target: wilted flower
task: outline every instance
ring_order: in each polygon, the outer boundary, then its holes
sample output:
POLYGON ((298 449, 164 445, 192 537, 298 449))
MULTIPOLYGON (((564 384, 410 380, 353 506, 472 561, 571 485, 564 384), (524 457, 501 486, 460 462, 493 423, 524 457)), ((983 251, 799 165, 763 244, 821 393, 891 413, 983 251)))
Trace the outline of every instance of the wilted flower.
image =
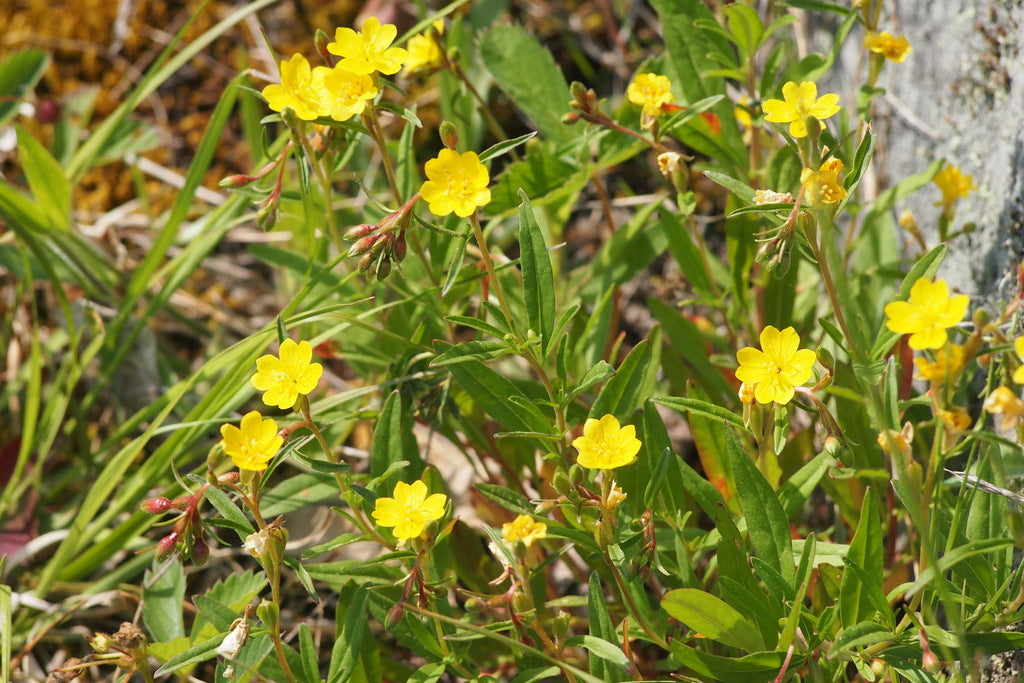
POLYGON ((843 164, 841 160, 833 158, 823 162, 817 171, 805 167, 801 174, 801 183, 804 187, 805 193, 813 205, 818 206, 826 204, 834 204, 846 199, 847 193, 840 180, 839 176, 843 168, 843 164))

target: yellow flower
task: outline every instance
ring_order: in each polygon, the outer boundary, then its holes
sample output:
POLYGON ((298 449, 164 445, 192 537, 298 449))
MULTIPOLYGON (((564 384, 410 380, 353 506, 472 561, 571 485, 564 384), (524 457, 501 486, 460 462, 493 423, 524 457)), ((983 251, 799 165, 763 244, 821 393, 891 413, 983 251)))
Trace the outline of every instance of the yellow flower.
POLYGON ((748 108, 750 102, 750 98, 746 96, 742 96, 734 107, 733 111, 735 119, 746 129, 752 128, 753 123, 751 114, 748 108))
POLYGON ((323 85, 322 106, 325 112, 336 121, 345 121, 355 116, 362 114, 368 101, 373 99, 379 92, 371 77, 367 75, 351 73, 338 65, 333 68, 319 67, 315 70, 323 70, 321 77, 323 85))
POLYGON ((572 444, 579 452, 577 463, 583 467, 593 469, 609 470, 628 465, 634 462, 642 444, 636 437, 636 431, 633 425, 621 426, 614 415, 608 414, 599 419, 589 418, 584 425, 583 435, 574 439, 572 444))
POLYGON ((902 431, 888 429, 879 434, 876 441, 883 450, 891 455, 895 455, 896 451, 906 456, 911 454, 911 445, 914 435, 913 423, 905 422, 902 431))
POLYGON ((419 480, 409 484, 400 481, 394 489, 393 496, 377 498, 372 516, 380 527, 393 528, 394 535, 401 543, 421 536, 425 527, 429 522, 439 519, 444 515, 447 499, 444 494, 436 493, 429 496, 426 484, 419 480))
POLYGON ((936 414, 949 431, 956 435, 966 430, 971 425, 971 419, 968 413, 962 408, 955 408, 952 410, 939 409, 936 414))
POLYGON ((999 386, 987 397, 983 405, 984 409, 989 413, 1002 415, 1000 426, 1001 431, 1014 428, 1024 415, 1024 402, 1012 390, 1005 386, 999 386))
POLYGON ((289 61, 283 61, 279 64, 281 83, 268 85, 261 91, 271 110, 281 112, 286 107, 291 107, 301 120, 314 120, 324 113, 321 107, 321 98, 323 73, 318 70, 313 70, 306 59, 300 54, 294 54, 289 61))
POLYGON ((529 515, 524 514, 520 514, 513 522, 502 524, 502 535, 505 541, 511 544, 518 540, 523 542, 526 547, 530 547, 534 541, 544 537, 546 534, 547 524, 533 520, 529 515))
POLYGON ((886 59, 901 64, 912 51, 909 41, 904 35, 894 36, 888 31, 877 32, 869 31, 865 36, 863 43, 864 47, 874 53, 884 55, 886 59))
POLYGON ((488 187, 490 174, 475 152, 458 153, 450 149, 442 149, 437 157, 428 161, 425 166, 425 173, 428 179, 421 187, 420 192, 423 199, 427 201, 431 212, 438 216, 446 216, 453 212, 460 217, 469 217, 479 207, 487 205, 491 200, 491 193, 488 187))
POLYGON ((340 27, 336 29, 335 42, 328 43, 327 48, 330 53, 342 57, 339 66, 352 73, 363 75, 369 75, 377 71, 383 74, 395 74, 409 55, 404 48, 390 47, 397 34, 397 27, 392 24, 381 24, 376 17, 368 17, 363 24, 360 33, 350 28, 340 27))
POLYGON ((843 168, 842 160, 832 158, 824 162, 817 171, 805 167, 801 174, 801 182, 805 190, 805 193, 813 205, 818 206, 825 204, 835 204, 847 198, 847 193, 840 180, 839 176, 843 168))
POLYGON ((777 123, 790 123, 789 133, 795 138, 807 137, 806 121, 810 116, 820 121, 830 117, 839 111, 838 95, 829 93, 818 98, 816 83, 808 81, 797 84, 791 81, 786 83, 782 89, 784 100, 770 99, 762 103, 766 121, 777 123))
POLYGON ((624 502, 627 496, 627 494, 617 485, 613 484, 605 502, 605 507, 609 510, 613 510, 624 502))
MULTIPOLYGON (((1020 359, 1024 360, 1024 335, 1015 339, 1014 344, 1014 348, 1017 355, 1020 359)), ((1020 384, 1024 383, 1024 365, 1017 367, 1012 377, 1013 382, 1020 384)))
POLYGON ((406 71, 412 73, 440 68, 444 63, 444 54, 440 45, 434 34, 438 37, 443 36, 444 26, 443 20, 439 19, 432 24, 432 28, 421 34, 412 37, 408 44, 408 58, 405 64, 406 71))
POLYGON ((961 198, 966 198, 975 187, 973 180, 973 176, 962 173, 959 167, 952 165, 947 165, 940 170, 932 180, 942 193, 942 199, 934 205, 942 206, 944 214, 951 218, 956 201, 961 198))
POLYGON ((899 334, 910 334, 909 345, 914 350, 939 349, 946 343, 948 336, 946 330, 958 324, 966 313, 969 302, 968 296, 962 295, 950 296, 948 286, 944 280, 939 280, 933 283, 926 278, 919 278, 911 288, 909 301, 894 301, 886 305, 884 310, 888 319, 886 323, 888 329, 899 334))
POLYGON ((926 357, 915 357, 914 362, 919 372, 915 377, 919 379, 926 379, 933 383, 941 383, 948 377, 954 377, 965 366, 965 353, 963 345, 946 344, 935 353, 935 362, 930 362, 926 357))
POLYGON ((253 387, 260 391, 264 391, 263 400, 266 405, 287 409, 294 406, 300 394, 308 394, 315 388, 322 374, 323 368, 319 363, 311 363, 312 349, 308 341, 302 341, 297 344, 292 339, 286 339, 280 346, 278 358, 270 353, 257 359, 257 371, 250 380, 253 387))
POLYGON ((240 428, 232 424, 222 425, 220 431, 222 435, 221 445, 224 451, 240 470, 262 471, 282 446, 284 438, 279 435, 276 422, 272 419, 263 420, 258 411, 251 411, 241 418, 240 428))
POLYGON ((663 111, 663 105, 673 102, 674 97, 671 91, 671 82, 666 76, 652 73, 645 73, 637 75, 627 88, 627 97, 631 103, 642 106, 644 115, 651 118, 659 116, 663 111))
POLYGON ((811 377, 816 355, 814 351, 807 349, 798 349, 800 340, 793 327, 787 327, 781 331, 770 325, 763 329, 760 335, 761 350, 751 347, 740 349, 736 355, 739 365, 734 375, 746 385, 753 385, 754 397, 758 403, 765 404, 773 402, 784 405, 793 398, 796 386, 802 385, 811 377))

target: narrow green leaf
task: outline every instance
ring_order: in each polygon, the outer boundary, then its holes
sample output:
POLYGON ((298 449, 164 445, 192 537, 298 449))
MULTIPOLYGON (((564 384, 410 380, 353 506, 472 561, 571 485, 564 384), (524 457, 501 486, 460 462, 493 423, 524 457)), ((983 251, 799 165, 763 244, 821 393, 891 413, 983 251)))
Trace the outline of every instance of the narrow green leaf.
POLYGON ((422 471, 423 465, 419 453, 419 448, 414 434, 410 412, 406 407, 400 390, 396 389, 388 396, 383 405, 374 428, 373 443, 370 456, 370 474, 373 479, 387 477, 378 483, 378 490, 382 484, 385 490, 391 491, 398 479, 397 475, 389 476, 385 474, 399 461, 406 461, 410 464, 402 471, 402 477, 406 479, 418 478, 422 471))
POLYGON ((740 200, 746 204, 754 204, 755 190, 748 185, 723 173, 715 171, 705 171, 705 176, 718 184, 734 193, 740 200))
POLYGON ((473 486, 485 497, 506 509, 514 513, 532 515, 534 510, 533 506, 525 496, 504 486, 480 482, 473 486))
POLYGON ((651 367, 653 349, 650 341, 645 339, 636 345, 622 362, 616 372, 615 376, 608 380, 602 388, 589 413, 590 417, 599 418, 607 414, 615 415, 622 422, 626 421, 644 398, 642 390, 646 384, 651 367))
POLYGON ((854 563, 864 570, 866 576, 862 577, 852 572, 845 572, 842 579, 839 604, 841 623, 846 627, 871 619, 874 610, 866 592, 872 591, 882 594, 882 583, 884 568, 881 523, 877 500, 873 490, 869 488, 864 497, 859 523, 847 555, 847 561, 854 563), (866 583, 861 579, 867 579, 871 583, 866 583))
MULTIPOLYGON (((602 591, 600 578, 597 572, 591 572, 589 580, 588 595, 589 630, 591 636, 610 642, 614 641, 616 636, 614 627, 608 612, 605 597, 602 591)), ((589 658, 590 672, 606 680, 615 680, 614 673, 605 667, 603 659, 594 652, 589 652, 589 658)))
POLYGON ((651 399, 656 403, 681 412, 691 412, 703 415, 703 416, 728 423, 740 429, 745 429, 742 417, 718 405, 705 401, 681 397, 656 397, 651 399))
POLYGON ((553 270, 543 234, 535 218, 527 194, 520 189, 519 196, 522 201, 519 207, 520 262, 522 271, 524 297, 530 328, 541 337, 542 356, 546 356, 553 341, 553 327, 556 314, 553 270))
POLYGON ((338 630, 331 656, 330 666, 327 681, 331 683, 347 683, 355 672, 361 649, 361 642, 369 630, 369 621, 366 617, 366 606, 369 590, 367 585, 348 584, 339 594, 338 605, 338 630))
POLYGON ((16 130, 20 163, 36 203, 47 217, 50 228, 65 232, 71 228, 71 186, 64 171, 46 148, 32 135, 19 126, 16 130))
POLYGON ((789 522, 776 494, 743 448, 733 430, 726 430, 728 456, 739 499, 747 522, 748 532, 757 556, 769 566, 780 574, 789 586, 793 586, 795 571, 789 522))
MULTIPOLYGON (((693 672, 701 681, 720 681, 724 683, 770 683, 781 669, 786 658, 786 652, 760 652, 737 658, 726 657, 705 652, 686 645, 675 640, 669 642, 672 653, 681 665, 693 672)), ((793 656, 788 664, 792 667, 802 667, 803 657, 793 656)))
POLYGON ((485 162, 491 159, 505 154, 515 148, 526 143, 537 135, 537 131, 532 131, 512 139, 499 142, 480 153, 479 158, 480 162, 485 162))
POLYGON ((473 360, 480 361, 488 361, 509 354, 513 352, 508 343, 501 341, 493 341, 485 340, 464 342, 448 346, 430 361, 430 367, 444 367, 473 360))
POLYGON ((159 677, 172 673, 178 670, 213 658, 218 655, 216 651, 226 635, 222 633, 201 642, 167 661, 152 675, 159 677))
POLYGON ((590 635, 581 635, 570 638, 566 644, 570 646, 580 646, 587 650, 591 657, 595 657, 612 664, 624 671, 629 671, 632 667, 631 662, 617 645, 600 638, 590 635))
POLYGON ((709 639, 749 652, 755 652, 763 650, 765 646, 760 634, 739 612, 718 597, 699 589, 681 588, 667 592, 662 601, 662 606, 668 614, 709 639))
POLYGON ((237 505, 220 488, 211 487, 206 490, 206 497, 217 510, 225 522, 239 533, 239 537, 243 539, 247 535, 255 532, 253 525, 237 505))
POLYGON ((570 92, 563 74, 549 51, 522 26, 510 24, 498 24, 480 37, 480 52, 483 63, 493 76, 499 87, 509 95, 518 108, 530 118, 544 136, 557 142, 567 142, 575 137, 574 129, 561 123, 562 116, 569 111, 570 92))
POLYGON ((41 49, 29 48, 9 54, 0 64, 0 127, 16 115, 19 106, 40 80, 50 62, 50 55, 41 49))

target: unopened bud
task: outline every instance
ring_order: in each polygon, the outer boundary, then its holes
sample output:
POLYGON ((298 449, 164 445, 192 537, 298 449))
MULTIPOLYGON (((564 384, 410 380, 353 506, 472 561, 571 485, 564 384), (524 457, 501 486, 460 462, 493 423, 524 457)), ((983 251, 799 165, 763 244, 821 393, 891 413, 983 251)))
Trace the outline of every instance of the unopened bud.
POLYGON ((390 274, 392 267, 390 257, 386 254, 384 254, 379 261, 376 268, 375 275, 378 280, 383 281, 390 274))
POLYGON ((871 667, 872 672, 878 676, 883 676, 887 673, 888 669, 888 665, 883 659, 876 658, 871 661, 870 669, 871 667))
POLYGON ((378 227, 376 224, 360 224, 349 229, 343 234, 343 239, 347 241, 354 241, 372 234, 377 231, 378 227))
POLYGON ((991 320, 991 314, 985 309, 980 307, 975 309, 972 315, 972 322, 976 330, 982 330, 988 325, 991 320))
POLYGON ((107 634, 97 632, 88 642, 93 651, 98 654, 105 654, 110 651, 111 646, 113 645, 113 639, 107 634))
POLYGON ((195 540, 195 541, 192 551, 192 559, 195 566, 203 566, 209 558, 210 553, 210 549, 209 545, 204 538, 200 537, 195 540))
POLYGON ((585 100, 587 93, 587 89, 585 85, 578 81, 573 81, 570 85, 570 93, 574 100, 585 100))
POLYGON ((935 653, 929 650, 923 653, 922 660, 922 669, 930 673, 935 674, 939 673, 941 670, 941 664, 935 653))
POLYGON ((557 493, 563 496, 567 495, 570 487, 570 484, 568 476, 565 471, 559 469, 554 474, 552 480, 552 486, 557 493))
POLYGON ((484 611, 486 605, 481 599, 474 597, 470 597, 465 601, 464 606, 466 611, 472 614, 478 614, 484 611))
POLYGON ((156 548, 156 555, 158 560, 163 560, 169 557, 174 551, 178 540, 178 536, 177 532, 172 532, 159 541, 156 548))
POLYGON ((376 254, 368 253, 361 258, 358 264, 358 268, 359 272, 366 273, 373 267, 374 262, 377 257, 376 254))
POLYGON ((37 122, 44 124, 52 124, 59 120, 61 113, 61 106, 54 99, 42 99, 37 104, 35 108, 35 118, 37 122))
POLYGON ((458 140, 458 134, 455 125, 449 121, 442 121, 439 130, 440 139, 446 148, 454 150, 457 148, 458 140))
POLYGON ((401 620, 404 614, 404 605, 400 602, 390 609, 387 614, 385 620, 385 628, 389 630, 393 629, 401 620))
POLYGON ((247 185, 255 180, 255 177, 242 174, 235 174, 222 178, 219 182, 219 186, 222 188, 238 188, 247 185))
POLYGON ((273 228, 276 223, 277 217, 277 205, 275 201, 274 203, 265 206, 257 212, 256 218, 258 226, 265 231, 268 231, 273 228))
POLYGON ((346 257, 354 257, 366 254, 372 250, 380 238, 380 234, 370 234, 365 237, 358 239, 349 250, 346 257))
POLYGON ((561 117, 561 122, 566 125, 573 125, 579 122, 580 118, 579 114, 573 112, 569 112, 561 117))
POLYGON ((331 40, 328 34, 320 28, 317 28, 314 34, 314 48, 328 66, 333 66, 333 58, 327 47, 331 40))
POLYGON ((395 242, 393 250, 393 256, 395 261, 400 263, 406 258, 408 246, 406 238, 404 234, 399 235, 395 242))
POLYGON ((823 449, 827 453, 832 457, 837 458, 841 449, 841 445, 839 441, 836 437, 830 435, 825 438, 823 449))
POLYGON ((568 635, 569 629, 571 623, 572 615, 568 612, 563 610, 558 612, 553 619, 553 634, 556 643, 560 643, 565 641, 568 635))
POLYGON ((173 507, 172 501, 164 497, 155 497, 142 502, 144 503, 140 506, 142 510, 150 514, 162 514, 173 507))

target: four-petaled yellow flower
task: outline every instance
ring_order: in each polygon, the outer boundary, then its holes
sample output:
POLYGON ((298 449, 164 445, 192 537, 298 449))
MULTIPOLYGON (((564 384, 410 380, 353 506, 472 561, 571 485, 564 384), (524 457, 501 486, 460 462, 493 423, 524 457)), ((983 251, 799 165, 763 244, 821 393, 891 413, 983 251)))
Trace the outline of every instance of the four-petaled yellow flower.
POLYGON ((887 59, 896 63, 902 63, 912 51, 909 41, 904 35, 894 36, 888 31, 877 32, 868 31, 862 43, 870 52, 883 55, 887 59))
POLYGON ((806 195, 813 205, 818 206, 837 203, 847 198, 847 193, 840 180, 840 174, 843 168, 843 162, 838 159, 832 158, 825 161, 817 171, 807 168, 802 169, 801 180, 806 195))
POLYGON ((757 402, 763 404, 774 402, 785 406, 794 396, 796 387, 804 384, 811 377, 816 355, 811 349, 799 349, 800 338, 792 326, 780 331, 770 324, 763 329, 760 335, 761 350, 747 346, 736 353, 739 366, 734 375, 746 385, 753 385, 754 397, 757 402))
POLYGON ((322 374, 323 368, 319 363, 311 363, 312 349, 308 341, 302 341, 297 344, 292 339, 286 339, 280 346, 278 358, 270 353, 257 359, 257 372, 251 377, 251 383, 258 391, 264 391, 263 402, 268 405, 288 409, 294 406, 300 394, 308 394, 315 388, 322 374))
POLYGON ((477 208, 487 205, 491 200, 488 171, 475 152, 467 152, 460 154, 448 148, 440 150, 438 157, 427 161, 424 171, 428 179, 421 187, 420 192, 423 199, 427 201, 431 212, 438 216, 446 216, 453 212, 458 216, 464 218, 472 215, 477 208))
POLYGON ((948 377, 955 377, 965 365, 965 351, 963 345, 946 344, 935 352, 935 362, 930 362, 927 358, 919 356, 913 359, 918 371, 917 378, 926 379, 933 383, 942 383, 948 377))
POLYGON ((505 541, 511 544, 517 541, 522 541, 526 547, 530 547, 534 541, 538 540, 546 535, 547 526, 545 523, 533 520, 533 518, 525 514, 520 514, 516 519, 511 522, 502 524, 502 535, 505 541))
POLYGON ((283 61, 279 64, 281 83, 268 85, 261 91, 271 110, 280 112, 290 106, 301 120, 314 120, 322 114, 323 72, 319 69, 311 69, 310 64, 301 54, 294 54, 289 61, 283 61))
MULTIPOLYGON (((1024 360, 1024 336, 1016 338, 1014 342, 1014 348, 1018 358, 1024 360)), ((1024 364, 1015 369, 1012 379, 1016 384, 1024 384, 1024 364)))
POLYGON ((663 106, 674 101, 674 96, 671 91, 671 82, 666 76, 652 73, 643 73, 637 75, 627 88, 627 98, 631 103, 642 106, 644 116, 652 118, 659 116, 663 111, 663 106))
POLYGON ((438 19, 423 33, 412 37, 408 44, 408 58, 405 63, 405 71, 412 73, 440 68, 444 63, 444 54, 437 38, 444 34, 444 20, 438 19))
POLYGON ((1024 416, 1024 402, 1009 388, 1005 386, 999 386, 985 399, 983 407, 989 413, 1002 415, 999 427, 1002 431, 1014 428, 1024 416))
POLYGON ((965 295, 950 296, 948 285, 943 279, 933 283, 926 278, 921 278, 912 285, 909 301, 894 301, 886 305, 884 310, 888 319, 886 325, 890 330, 899 334, 910 334, 909 345, 914 350, 938 349, 946 344, 948 336, 946 330, 962 321, 969 304, 969 298, 965 295))
POLYGON ((335 41, 328 44, 327 49, 330 53, 342 57, 338 66, 354 74, 369 75, 377 71, 383 74, 393 74, 398 72, 408 55, 406 49, 390 46, 397 35, 397 27, 392 24, 381 24, 376 17, 370 17, 365 20, 359 33, 348 27, 340 27, 336 29, 335 41))
POLYGON ((221 447, 239 469, 251 471, 262 471, 283 445, 283 438, 278 433, 278 428, 275 420, 269 418, 264 420, 258 411, 251 411, 242 417, 239 428, 232 424, 222 425, 220 431, 222 436, 221 447))
POLYGON ((770 99, 762 103, 766 121, 777 123, 790 123, 789 132, 795 138, 807 137, 808 132, 805 121, 811 116, 820 121, 830 117, 839 111, 839 95, 831 93, 818 97, 817 87, 814 82, 807 81, 797 84, 791 81, 786 83, 782 89, 784 100, 770 99))
POLYGON ((324 113, 336 121, 345 121, 355 116, 362 114, 368 102, 374 98, 379 92, 371 77, 367 75, 353 73, 338 66, 333 68, 316 67, 325 71, 322 76, 323 92, 321 100, 324 113))
POLYGON ((959 167, 952 165, 946 165, 934 176, 933 181, 942 193, 942 199, 934 205, 943 207, 943 212, 948 218, 952 217, 955 204, 959 199, 967 197, 976 187, 973 182, 973 176, 962 173, 959 167))
POLYGON ((583 435, 574 439, 572 444, 579 452, 577 461, 580 466, 592 469, 610 470, 628 465, 634 462, 642 444, 636 437, 636 431, 633 425, 622 426, 614 415, 608 414, 599 419, 589 418, 584 424, 583 435))
POLYGON ((400 481, 394 489, 393 496, 377 498, 372 516, 379 526, 393 529, 393 534, 401 543, 421 536, 428 523, 439 519, 444 515, 447 499, 444 494, 438 493, 427 496, 428 490, 424 481, 419 480, 409 484, 400 481))

